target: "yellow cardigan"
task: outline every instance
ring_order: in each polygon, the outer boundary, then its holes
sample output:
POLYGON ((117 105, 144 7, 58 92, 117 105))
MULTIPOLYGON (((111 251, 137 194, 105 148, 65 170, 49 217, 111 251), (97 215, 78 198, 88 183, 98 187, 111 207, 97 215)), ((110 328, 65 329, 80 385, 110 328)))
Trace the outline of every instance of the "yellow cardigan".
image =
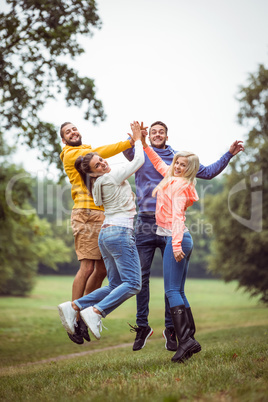
POLYGON ((71 192, 74 203, 73 209, 84 208, 94 209, 99 210, 104 210, 102 206, 96 206, 92 198, 88 193, 88 190, 80 176, 74 165, 76 160, 80 156, 84 156, 88 153, 93 152, 97 152, 100 156, 104 158, 108 158, 117 154, 131 147, 129 140, 125 141, 103 146, 94 149, 89 145, 82 145, 74 147, 72 146, 66 145, 61 152, 60 157, 64 165, 64 169, 69 179, 72 186, 71 192))

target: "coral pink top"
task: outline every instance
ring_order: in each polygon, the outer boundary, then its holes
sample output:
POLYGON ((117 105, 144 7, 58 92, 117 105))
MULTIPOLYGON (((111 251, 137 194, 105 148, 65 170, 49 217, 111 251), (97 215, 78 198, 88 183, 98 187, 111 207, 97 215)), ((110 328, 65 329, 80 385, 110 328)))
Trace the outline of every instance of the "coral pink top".
MULTIPOLYGON (((172 231, 172 243, 173 251, 181 251, 181 244, 185 227, 185 213, 188 207, 193 205, 193 203, 199 199, 194 185, 181 177, 175 177, 173 176, 165 186, 157 192, 156 215, 156 222, 158 226, 172 231)), ((146 147, 144 150, 157 171, 163 176, 165 176, 169 168, 169 167, 150 147, 146 147)))

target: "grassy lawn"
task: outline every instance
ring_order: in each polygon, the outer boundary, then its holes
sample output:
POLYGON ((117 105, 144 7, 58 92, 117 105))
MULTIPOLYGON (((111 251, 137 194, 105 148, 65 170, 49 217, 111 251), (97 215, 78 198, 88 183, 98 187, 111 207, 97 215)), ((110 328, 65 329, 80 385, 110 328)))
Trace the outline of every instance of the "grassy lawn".
POLYGON ((165 350, 162 335, 164 324, 164 305, 163 282, 161 278, 151 280, 150 324, 155 331, 145 348, 137 352, 131 351, 134 334, 130 333, 127 322, 135 325, 135 298, 130 299, 103 320, 108 330, 103 329, 101 341, 93 340, 80 346, 71 342, 68 338, 58 316, 56 305, 70 299, 72 277, 40 277, 30 298, 0 298, 1 311, 0 324, 0 401, 24 400, 35 401, 141 401, 178 401, 182 400, 215 401, 268 401, 268 354, 267 350, 268 330, 268 311, 265 307, 241 291, 236 291, 236 283, 226 284, 217 280, 188 280, 186 289, 196 321, 197 330, 196 337, 202 346, 202 352, 194 356, 184 364, 170 362, 173 353, 165 350), (74 355, 65 360, 55 360, 59 356, 77 354, 83 352, 82 356, 74 355), (104 349, 119 344, 131 344, 117 349, 104 349), (44 363, 38 363, 43 359, 54 359, 44 363))

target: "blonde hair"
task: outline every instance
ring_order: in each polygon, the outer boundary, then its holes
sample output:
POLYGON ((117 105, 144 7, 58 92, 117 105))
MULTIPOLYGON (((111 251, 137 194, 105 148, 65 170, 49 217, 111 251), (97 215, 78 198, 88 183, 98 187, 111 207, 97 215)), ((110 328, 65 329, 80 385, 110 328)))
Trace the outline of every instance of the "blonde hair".
POLYGON ((188 161, 184 174, 183 178, 187 180, 190 183, 196 184, 196 180, 195 177, 198 171, 199 167, 199 159, 197 155, 191 152, 185 151, 181 151, 177 153, 176 153, 170 166, 164 178, 155 188, 152 193, 152 196, 155 197, 158 190, 159 190, 165 187, 168 183, 174 176, 174 166, 176 162, 179 157, 185 157, 189 160, 188 161))

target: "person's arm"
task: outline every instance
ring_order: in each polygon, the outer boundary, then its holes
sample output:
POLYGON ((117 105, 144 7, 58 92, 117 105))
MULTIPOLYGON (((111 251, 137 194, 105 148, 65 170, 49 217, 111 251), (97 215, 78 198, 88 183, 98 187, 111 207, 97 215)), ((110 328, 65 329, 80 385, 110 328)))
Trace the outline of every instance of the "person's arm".
POLYGON ((143 164, 145 159, 143 149, 143 147, 140 140, 135 141, 135 153, 134 158, 131 162, 127 162, 122 165, 121 163, 119 167, 115 167, 109 174, 113 177, 115 183, 118 184, 122 183, 123 181, 127 179, 139 169, 143 164))
POLYGON ((184 253, 181 246, 182 241, 185 227, 184 222, 184 216, 185 206, 187 201, 187 197, 185 193, 178 192, 178 195, 174 194, 172 202, 172 243, 173 253, 176 261, 181 261, 184 257, 184 253))
POLYGON ((233 156, 234 156, 245 149, 244 148, 242 144, 242 141, 234 141, 230 147, 229 151, 224 154, 219 160, 212 164, 208 166, 205 166, 201 164, 197 173, 196 177, 204 179, 209 180, 215 177, 221 173, 226 167, 233 156))
MULTIPOLYGON (((134 157, 135 153, 135 149, 133 145, 132 147, 129 148, 124 151, 123 150, 123 154, 127 160, 132 161, 134 157)), ((131 141, 131 138, 129 138, 129 141, 131 141)))
POLYGON ((165 176, 169 168, 169 164, 168 166, 161 158, 153 149, 148 146, 143 148, 145 149, 144 150, 147 155, 155 168, 162 176, 165 176))
POLYGON ((91 150, 91 152, 97 152, 103 159, 108 158, 118 154, 119 153, 126 150, 126 149, 131 148, 131 139, 128 140, 119 142, 114 144, 106 145, 96 148, 91 150))

